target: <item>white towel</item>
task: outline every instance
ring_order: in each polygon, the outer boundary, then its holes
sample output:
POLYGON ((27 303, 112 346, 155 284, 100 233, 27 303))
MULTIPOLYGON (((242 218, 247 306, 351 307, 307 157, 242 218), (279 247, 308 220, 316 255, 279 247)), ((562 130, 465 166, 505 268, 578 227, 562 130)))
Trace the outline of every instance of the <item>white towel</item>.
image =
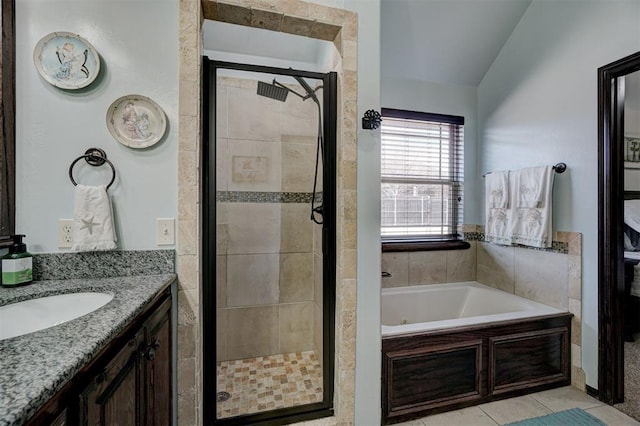
POLYGON ((95 186, 76 185, 74 195, 74 226, 73 233, 74 243, 72 249, 76 251, 97 251, 112 250, 117 248, 113 222, 113 218, 110 200, 105 185, 95 186))
POLYGON ((510 245, 512 241, 511 211, 508 209, 495 209, 489 208, 486 213, 485 230, 485 241, 503 245, 510 245))
POLYGON ((532 168, 513 171, 511 177, 513 182, 511 198, 517 201, 518 206, 514 207, 513 224, 513 243, 542 248, 551 247, 552 243, 552 195, 554 172, 551 166, 532 168), (535 172, 536 179, 532 178, 535 172), (534 179, 537 184, 533 185, 534 179), (522 194, 523 189, 526 194, 522 194), (537 207, 529 207, 533 205, 537 207))
POLYGON ((504 209, 509 207, 509 171, 495 171, 487 174, 485 177, 485 186, 486 190, 485 193, 487 205, 491 208, 497 208, 504 209))
POLYGON ((512 230, 511 211, 509 208, 510 191, 509 171, 497 171, 489 173, 485 177, 485 241, 505 245, 511 244, 512 238, 512 230))
POLYGON ((539 208, 544 207, 543 204, 545 196, 545 192, 547 187, 548 170, 553 168, 549 166, 534 167, 521 169, 514 176, 517 187, 517 207, 532 208, 539 208))

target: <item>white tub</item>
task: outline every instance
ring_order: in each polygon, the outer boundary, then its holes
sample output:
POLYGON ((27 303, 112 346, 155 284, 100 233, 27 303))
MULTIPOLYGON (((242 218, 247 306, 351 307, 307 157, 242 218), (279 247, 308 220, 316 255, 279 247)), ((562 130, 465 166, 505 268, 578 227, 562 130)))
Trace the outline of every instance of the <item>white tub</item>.
POLYGON ((389 288, 382 289, 381 311, 382 337, 396 335, 487 323, 555 314, 567 312, 474 282, 455 283, 389 288))

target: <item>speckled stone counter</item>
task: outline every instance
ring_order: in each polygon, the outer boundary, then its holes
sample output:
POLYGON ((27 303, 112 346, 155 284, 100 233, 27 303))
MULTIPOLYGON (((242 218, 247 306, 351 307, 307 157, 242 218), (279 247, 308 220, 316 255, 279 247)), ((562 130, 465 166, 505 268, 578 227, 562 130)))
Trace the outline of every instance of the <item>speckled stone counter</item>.
POLYGON ((114 337, 141 312, 156 295, 176 280, 176 275, 172 273, 159 275, 131 276, 112 278, 53 280, 35 282, 27 286, 15 288, 0 288, 0 306, 37 297, 82 291, 97 291, 111 294, 115 297, 104 306, 84 316, 54 327, 0 341, 0 426, 20 424, 27 420, 114 337))

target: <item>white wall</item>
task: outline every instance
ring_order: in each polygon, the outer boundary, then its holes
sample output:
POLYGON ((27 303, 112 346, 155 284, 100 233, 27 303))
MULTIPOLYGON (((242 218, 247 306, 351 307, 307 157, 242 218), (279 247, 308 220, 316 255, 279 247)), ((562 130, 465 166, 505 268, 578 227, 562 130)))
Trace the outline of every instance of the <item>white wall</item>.
POLYGON ((409 80, 390 75, 384 75, 381 84, 382 107, 424 112, 462 116, 465 120, 464 131, 464 174, 465 178, 464 195, 464 213, 463 224, 475 224, 479 223, 478 195, 476 182, 480 174, 477 169, 477 116, 476 112, 477 104, 477 91, 475 87, 469 86, 451 85, 422 81, 409 80))
MULTIPOLYGON (((135 1, 81 0, 17 0, 16 5, 16 158, 17 177, 16 182, 16 231, 27 235, 26 242, 31 252, 57 252, 57 219, 73 217, 73 186, 68 177, 69 164, 89 147, 103 148, 116 168, 117 178, 110 191, 115 212, 119 247, 125 249, 155 249, 155 218, 177 217, 178 0, 139 0, 135 1), (102 74, 87 88, 75 91, 62 91, 45 82, 36 71, 32 57, 35 45, 44 35, 55 31, 65 31, 79 34, 93 45, 101 56, 102 74), (166 112, 168 125, 165 138, 153 147, 145 150, 134 150, 119 144, 109 133, 106 126, 106 112, 111 103, 121 96, 130 94, 145 95, 156 101, 166 112)), ((76 181, 87 185, 107 183, 111 176, 108 167, 93 168, 79 162, 73 170, 76 181)))
POLYGON ((568 172, 556 177, 554 200, 554 229, 583 233, 583 348, 582 359, 588 385, 597 389, 598 309, 597 272, 598 257, 597 212, 598 189, 597 126, 597 68, 640 50, 640 4, 637 0, 623 1, 556 1, 534 0, 480 84, 478 90, 479 170, 508 169, 534 165, 551 164, 561 161, 568 163, 568 172))

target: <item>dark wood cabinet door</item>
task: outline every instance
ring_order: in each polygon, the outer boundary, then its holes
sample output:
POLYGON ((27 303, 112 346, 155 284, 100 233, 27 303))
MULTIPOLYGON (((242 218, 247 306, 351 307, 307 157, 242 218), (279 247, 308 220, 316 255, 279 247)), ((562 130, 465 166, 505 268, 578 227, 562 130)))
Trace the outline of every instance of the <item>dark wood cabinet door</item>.
POLYGON ((142 357, 139 350, 143 342, 143 333, 139 332, 132 339, 128 341, 124 348, 109 362, 103 370, 96 375, 91 382, 80 395, 80 411, 79 416, 81 425, 130 426, 142 424, 141 411, 141 406, 143 395, 141 368, 142 357))
POLYGON ((146 424, 150 426, 162 426, 171 424, 172 392, 172 380, 171 355, 172 351, 170 311, 171 301, 167 300, 146 323, 146 347, 144 354, 146 365, 145 370, 147 391, 146 424))

